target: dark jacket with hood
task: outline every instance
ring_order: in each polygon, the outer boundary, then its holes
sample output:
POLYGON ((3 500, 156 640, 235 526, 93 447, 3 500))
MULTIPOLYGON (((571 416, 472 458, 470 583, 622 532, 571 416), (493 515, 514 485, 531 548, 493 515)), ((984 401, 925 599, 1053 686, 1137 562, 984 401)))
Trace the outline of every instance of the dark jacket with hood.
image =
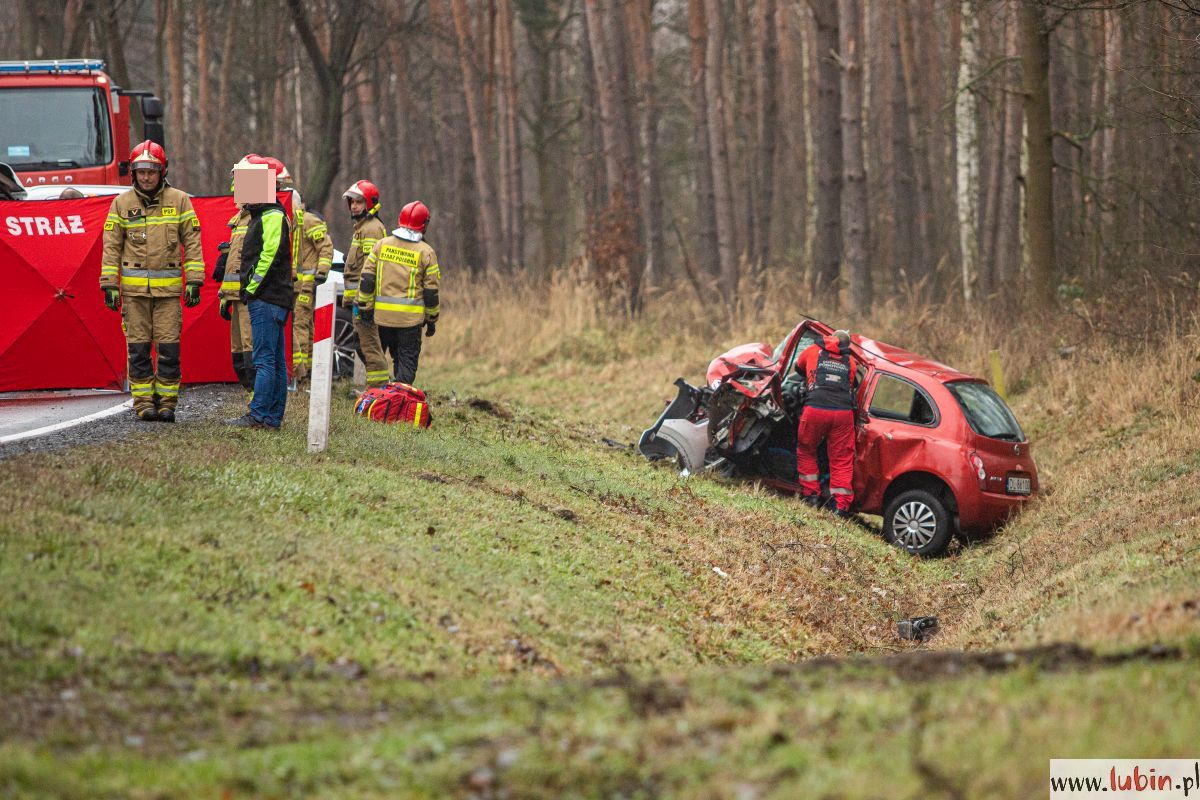
POLYGON ((251 217, 242 243, 240 277, 242 298, 246 301, 256 299, 289 309, 293 303, 290 227, 281 203, 248 204, 244 207, 251 217))

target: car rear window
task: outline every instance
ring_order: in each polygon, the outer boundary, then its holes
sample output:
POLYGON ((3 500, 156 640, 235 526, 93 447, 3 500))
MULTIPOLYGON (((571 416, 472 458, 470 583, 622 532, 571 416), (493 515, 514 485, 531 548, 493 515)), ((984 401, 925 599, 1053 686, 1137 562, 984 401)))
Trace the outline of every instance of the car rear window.
POLYGON ((937 413, 932 401, 914 384, 886 373, 880 373, 875 385, 869 409, 870 415, 874 417, 911 423, 921 425, 934 425, 937 421, 937 413))
POLYGON ((973 382, 952 382, 945 385, 959 403, 970 426, 977 434, 991 438, 1013 441, 1024 441, 1025 437, 1015 417, 1006 404, 994 390, 986 384, 973 382))

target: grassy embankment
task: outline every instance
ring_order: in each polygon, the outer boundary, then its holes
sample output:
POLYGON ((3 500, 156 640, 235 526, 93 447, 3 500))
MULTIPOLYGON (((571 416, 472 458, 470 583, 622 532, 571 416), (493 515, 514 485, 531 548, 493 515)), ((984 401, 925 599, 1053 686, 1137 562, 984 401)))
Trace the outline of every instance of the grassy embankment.
POLYGON ((1001 348, 1014 407, 1033 440, 1048 495, 994 540, 924 563, 888 548, 869 531, 815 514, 753 486, 680 478, 600 439, 633 440, 681 374, 696 379, 712 354, 740 341, 781 338, 805 305, 784 291, 773 294, 754 324, 720 332, 680 297, 635 324, 605 320, 589 291, 562 284, 547 295, 482 286, 460 294, 427 352, 421 380, 435 393, 435 428, 419 434, 338 416, 329 453, 305 456, 303 410, 294 409, 281 436, 224 430, 214 424, 162 428, 137 441, 9 460, 0 471, 0 662, 0 794, 27 797, 685 796, 690 797, 1028 796, 1042 793, 1049 756, 1192 755, 1198 697, 1200 442, 1195 389, 1196 319, 1179 316, 1152 346, 1104 335, 1085 321, 942 320, 887 310, 856 327, 978 373, 990 348, 1001 348), (912 650, 893 636, 896 617, 936 612, 945 630, 927 649, 1018 648, 1069 640, 1114 655, 1105 661, 1052 651, 995 672, 958 655, 813 667, 812 657, 912 650), (1180 657, 1123 660, 1123 654, 1155 644, 1180 657))

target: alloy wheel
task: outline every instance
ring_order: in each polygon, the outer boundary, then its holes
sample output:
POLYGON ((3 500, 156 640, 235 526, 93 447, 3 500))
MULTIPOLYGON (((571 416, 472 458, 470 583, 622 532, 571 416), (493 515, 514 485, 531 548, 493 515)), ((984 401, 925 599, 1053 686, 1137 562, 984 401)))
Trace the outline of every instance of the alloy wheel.
POLYGON ((891 520, 892 530, 895 541, 913 550, 927 546, 934 536, 937 528, 937 520, 934 510, 922 502, 914 500, 905 503, 896 511, 891 520))

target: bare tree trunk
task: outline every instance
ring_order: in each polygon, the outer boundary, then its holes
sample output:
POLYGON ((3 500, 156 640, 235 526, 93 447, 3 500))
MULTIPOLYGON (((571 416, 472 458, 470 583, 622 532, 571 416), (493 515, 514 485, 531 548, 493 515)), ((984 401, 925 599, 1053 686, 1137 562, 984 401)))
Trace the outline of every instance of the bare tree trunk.
POLYGON ((115 0, 101 0, 97 11, 100 24, 100 29, 103 33, 103 45, 112 77, 122 86, 130 86, 130 79, 125 54, 125 45, 120 30, 117 5, 115 0))
POLYGON ((719 0, 705 0, 705 11, 708 27, 705 61, 705 83, 710 147, 713 179, 721 292, 728 312, 732 312, 736 304, 739 273, 734 226, 734 214, 727 139, 724 76, 725 25, 719 0))
POLYGON ((961 0, 962 30, 955 112, 957 171, 957 213, 961 260, 961 291, 964 301, 970 303, 973 299, 978 278, 978 264, 979 144, 977 126, 977 103, 974 88, 967 88, 979 72, 979 61, 977 57, 977 42, 978 20, 971 0, 961 0))
MULTIPOLYGON (((558 8, 547 5, 518 5, 518 14, 526 34, 531 62, 529 127, 530 149, 533 153, 537 187, 537 218, 538 240, 536 248, 540 277, 548 280, 554 267, 566 261, 568 213, 570 209, 568 197, 569 172, 563 168, 561 149, 566 125, 560 110, 561 71, 558 67, 562 37, 567 27, 558 8)), ((585 135, 578 166, 586 168, 589 159, 585 135)), ((583 65, 585 76, 584 96, 592 66, 586 61, 583 65)), ((588 55, 585 47, 581 55, 588 55)))
POLYGON ((206 191, 210 191, 215 177, 213 164, 212 115, 213 110, 210 71, 212 46, 210 39, 210 6, 206 3, 201 3, 196 6, 196 56, 197 116, 199 123, 197 135, 200 166, 198 177, 206 191))
POLYGON ((869 232, 868 203, 863 144, 862 106, 863 102, 862 61, 864 54, 859 0, 839 0, 839 32, 841 69, 841 116, 844 183, 842 193, 842 220, 844 236, 844 255, 850 308, 857 313, 864 314, 869 312, 872 300, 871 268, 868 262, 869 232))
MULTIPOLYGON (((997 214, 996 283, 999 291, 1004 297, 1011 294, 1020 273, 1023 223, 1021 186, 1022 166, 1023 97, 1015 90, 1006 90, 1003 102, 1005 107, 1000 192, 997 214)), ((1019 25, 1014 4, 1006 4, 1005 57, 1016 60, 1020 54, 1019 25)), ((1020 69, 1011 65, 1003 71, 1006 76, 1005 85, 1019 86, 1020 69)))
POLYGON ((991 90, 985 92, 981 87, 981 97, 987 101, 980 116, 979 151, 981 156, 979 168, 980 182, 980 205, 978 235, 977 297, 986 303, 996 295, 999 268, 997 252, 1000 232, 1002 185, 1004 181, 1004 154, 1007 105, 1005 101, 1008 93, 1005 83, 1006 72, 1000 62, 1004 55, 1004 42, 1006 25, 1003 5, 997 5, 993 14, 980 14, 980 20, 987 23, 986 29, 981 25, 978 41, 983 45, 978 53, 979 62, 997 65, 998 75, 990 80, 991 90), (1000 47, 995 47, 991 42, 1000 42, 1000 47))
POLYGON ((1116 171, 1115 146, 1118 132, 1115 126, 1117 111, 1117 99, 1120 88, 1118 80, 1123 68, 1123 45, 1120 21, 1115 11, 1105 11, 1103 29, 1105 48, 1105 56, 1103 64, 1103 110, 1105 127, 1101 134, 1098 175, 1101 188, 1099 201, 1103 210, 1100 219, 1100 242, 1103 273, 1108 274, 1107 263, 1115 245, 1117 194, 1114 180, 1116 171))
POLYGON ((64 17, 63 43, 64 42, 62 53, 70 58, 80 54, 86 35, 89 24, 95 13, 96 0, 68 0, 64 17))
POLYGON ((1055 253, 1055 227, 1053 197, 1053 166, 1051 109, 1049 85, 1049 34, 1042 9, 1034 0, 1022 0, 1019 9, 1021 55, 1028 164, 1025 180, 1025 217, 1027 241, 1027 255, 1030 271, 1032 300, 1039 304, 1048 305, 1053 301, 1057 276, 1055 253))
POLYGON ((916 251, 919 208, 916 202, 917 197, 912 132, 913 128, 910 118, 910 104, 901 54, 902 35, 899 24, 906 13, 897 5, 892 7, 895 23, 887 33, 889 38, 892 109, 893 196, 895 200, 894 214, 895 228, 893 235, 894 273, 898 280, 902 273, 906 281, 919 276, 924 270, 917 265, 916 251))
POLYGON ((627 94, 623 79, 618 76, 616 65, 624 62, 622 31, 613 29, 624 27, 609 6, 607 14, 598 0, 584 0, 590 49, 595 73, 604 153, 605 175, 608 186, 607 225, 599 234, 615 242, 609 242, 614 251, 603 266, 610 279, 620 280, 627 289, 627 305, 631 314, 640 311, 641 298, 640 291, 642 268, 634 264, 635 253, 640 245, 640 220, 638 188, 632 177, 635 161, 627 94), (633 226, 627 225, 628 220, 634 220, 633 226))
POLYGON ((517 120, 519 99, 516 77, 512 0, 497 0, 497 41, 499 96, 501 102, 500 123, 503 163, 505 167, 502 183, 505 202, 509 207, 509 229, 506 235, 508 248, 507 259, 514 265, 521 265, 524 259, 523 224, 523 195, 519 131, 517 120))
POLYGON ((641 154, 640 169, 642 219, 646 244, 644 273, 647 280, 654 281, 665 268, 665 246, 663 226, 663 204, 658 147, 658 133, 659 117, 655 83, 652 21, 653 6, 652 2, 626 4, 626 15, 637 82, 641 90, 638 128, 641 154))
POLYGON ((602 138, 605 174, 610 200, 623 186, 623 168, 620 158, 620 148, 617 122, 616 99, 614 95, 613 67, 610 63, 610 54, 605 40, 606 36, 603 15, 597 0, 585 0, 584 6, 586 15, 590 49, 596 77, 598 103, 600 111, 600 126, 602 138))
POLYGON ((776 3, 777 40, 779 44, 779 89, 781 122, 778 126, 777 164, 772 166, 775 204, 773 216, 784 223, 775 226, 775 251, 788 258, 798 256, 799 263, 795 265, 801 278, 804 273, 804 252, 808 243, 807 228, 809 220, 808 141, 809 131, 805 109, 808 104, 809 93, 802 41, 803 32, 794 30, 793 19, 795 14, 802 13, 800 7, 789 2, 776 3))
POLYGON ((868 261, 874 266, 876 280, 882 278, 889 286, 896 283, 895 251, 897 203, 895 191, 894 80, 892 34, 895 29, 895 3, 879 3, 866 5, 863 15, 863 40, 866 51, 863 56, 865 106, 864 132, 869 210, 872 237, 868 261))
POLYGON ((222 56, 218 79, 217 102, 219 107, 226 110, 219 117, 219 134, 215 143, 215 150, 226 154, 231 166, 242 155, 231 152, 233 147, 231 126, 235 115, 226 111, 233 106, 232 89, 232 77, 235 58, 230 56, 233 52, 238 19, 240 15, 240 0, 230 0, 227 6, 226 26, 223 37, 222 56))
POLYGON ((489 156, 488 133, 485 129, 485 116, 480 95, 479 79, 470 60, 471 54, 475 51, 468 26, 468 14, 464 0, 451 0, 453 20, 458 43, 459 64, 462 77, 475 164, 475 181, 478 198, 479 224, 483 231, 481 246, 484 268, 502 263, 504 250, 495 223, 495 216, 488 211, 495 208, 495 195, 489 169, 490 160, 489 156))
POLYGON ((317 79, 317 107, 314 115, 318 122, 317 140, 321 145, 315 155, 311 171, 306 177, 302 194, 314 207, 323 208, 328 200, 333 181, 340 171, 343 123, 343 102, 345 95, 345 84, 357 40, 367 13, 367 7, 358 0, 331 0, 337 11, 330 15, 329 43, 323 46, 315 34, 307 13, 299 0, 287 0, 287 6, 298 35, 308 55, 317 79))
MULTIPOLYGON (((185 118, 184 79, 183 11, 181 0, 170 0, 168 4, 166 24, 166 47, 167 51, 170 91, 170 102, 168 107, 170 124, 168 134, 173 150, 178 153, 190 152, 190 142, 184 122, 185 118)), ((171 177, 174 184, 186 186, 190 178, 189 159, 176 159, 171 177)))
MULTIPOLYGON (((449 238, 452 245, 447 254, 439 257, 464 265, 474 272, 488 264, 482 253, 485 246, 482 240, 481 227, 477 222, 477 205, 478 197, 465 94, 465 89, 458 66, 457 35, 445 0, 436 0, 428 5, 433 37, 432 50, 441 68, 435 73, 437 94, 444 100, 438 109, 438 120, 443 129, 447 131, 451 146, 448 150, 435 150, 441 156, 436 168, 450 189, 450 201, 447 208, 449 223, 463 235, 449 238)), ((405 142, 421 142, 428 139, 423 126, 404 128, 405 142)), ((404 164, 399 173, 408 181, 414 173, 412 165, 404 164)), ((406 98, 408 74, 404 74, 398 87, 406 98)), ((419 62, 410 61, 405 64, 414 69, 419 62)))
POLYGON ((699 242, 697 259, 705 275, 715 279, 720 273, 716 219, 716 208, 708 124, 709 113, 706 91, 706 74, 707 26, 703 0, 688 0, 691 63, 690 75, 692 106, 694 160, 696 175, 696 218, 694 222, 695 236, 699 242))
POLYGON ((836 59, 839 48, 839 26, 837 0, 808 0, 814 19, 814 61, 817 65, 814 140, 817 181, 816 208, 817 222, 813 247, 813 292, 828 298, 831 305, 837 306, 842 256, 842 224, 843 134, 840 122, 841 106, 841 79, 836 59))
MULTIPOLYGON (((356 97, 361 124, 354 126, 354 135, 361 136, 366 164, 377 164, 381 159, 383 148, 378 121, 381 113, 381 108, 373 76, 367 69, 360 69, 357 74, 356 97)), ((397 204, 407 202, 399 198, 394 198, 397 204)), ((372 178, 379 182, 379 176, 372 178)))
POLYGON ((915 219, 915 234, 911 278, 918 281, 930 275, 934 266, 931 255, 934 251, 934 210, 933 187, 929 163, 928 135, 922 124, 923 95, 921 70, 917 62, 913 29, 917 19, 924 19, 912 6, 910 0, 897 6, 901 66, 908 106, 907 115, 912 154, 915 189, 913 207, 915 219))
POLYGON ((755 123, 757 136, 758 174, 756 179, 759 195, 755 204, 758 214, 757 252, 750 255, 757 272, 769 266, 771 250, 772 212, 774 200, 774 174, 777 134, 779 125, 778 102, 779 73, 778 66, 778 40, 776 22, 776 6, 774 0, 757 0, 755 22, 757 47, 755 51, 755 73, 757 106, 755 123))
POLYGON ((515 210, 511 203, 509 180, 511 176, 509 130, 507 123, 507 97, 505 92, 506 84, 504 72, 506 64, 503 53, 505 48, 504 36, 505 0, 490 0, 489 5, 492 26, 489 30, 489 42, 494 43, 490 50, 488 69, 495 77, 488 85, 498 84, 499 92, 485 92, 485 100, 490 113, 492 101, 497 105, 495 111, 499 124, 495 125, 489 120, 488 129, 495 132, 496 142, 497 168, 496 172, 499 225, 502 251, 502 260, 509 269, 515 264, 511 252, 515 226, 515 210))
POLYGON ((578 42, 581 55, 582 78, 581 119, 584 154, 584 186, 583 191, 585 217, 589 223, 597 218, 607 201, 609 190, 606 178, 606 167, 604 157, 604 142, 600 129, 598 89, 595 66, 591 45, 591 33, 587 14, 580 14, 580 34, 578 42))

